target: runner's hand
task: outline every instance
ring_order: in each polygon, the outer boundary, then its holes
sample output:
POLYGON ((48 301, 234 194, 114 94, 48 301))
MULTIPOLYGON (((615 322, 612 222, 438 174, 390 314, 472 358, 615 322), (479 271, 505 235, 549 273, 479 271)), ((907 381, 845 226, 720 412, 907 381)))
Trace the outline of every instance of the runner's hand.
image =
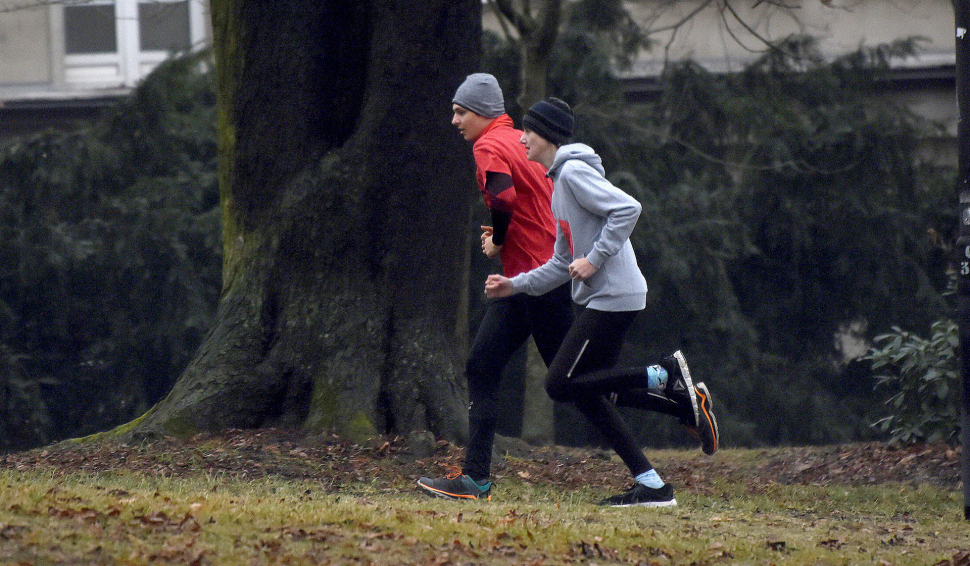
POLYGON ((574 281, 585 281, 594 275, 597 270, 586 258, 581 258, 573 261, 568 267, 570 276, 574 281))
POLYGON ((496 245, 492 242, 493 228, 489 226, 479 226, 483 231, 481 236, 482 244, 482 250, 485 255, 490 258, 494 258, 499 255, 502 248, 500 245, 496 245))
POLYGON ((511 296, 513 293, 513 286, 510 279, 501 275, 493 274, 487 277, 485 284, 485 293, 488 298, 501 298, 511 296))

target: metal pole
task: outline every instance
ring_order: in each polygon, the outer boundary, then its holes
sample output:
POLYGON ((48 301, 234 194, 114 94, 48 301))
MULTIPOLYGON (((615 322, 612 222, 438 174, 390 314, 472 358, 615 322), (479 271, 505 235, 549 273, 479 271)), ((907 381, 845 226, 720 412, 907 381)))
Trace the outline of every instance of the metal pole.
POLYGON ((965 520, 970 520, 970 376, 970 67, 970 0, 952 0, 955 14, 956 46, 955 52, 956 98, 958 113, 958 170, 957 189, 959 200, 960 214, 958 248, 960 254, 958 282, 958 319, 960 343, 962 394, 961 442, 962 448, 962 476, 965 520))

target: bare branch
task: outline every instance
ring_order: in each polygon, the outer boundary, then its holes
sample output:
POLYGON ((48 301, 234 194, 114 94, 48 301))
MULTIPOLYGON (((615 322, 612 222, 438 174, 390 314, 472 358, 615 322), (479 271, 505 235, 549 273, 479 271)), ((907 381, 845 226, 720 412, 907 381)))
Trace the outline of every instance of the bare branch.
POLYGON ((531 34, 533 30, 537 25, 531 15, 529 2, 525 1, 523 4, 523 11, 516 10, 513 0, 491 0, 498 8, 500 13, 516 29, 521 37, 531 34))
MULTIPOLYGON (((722 7, 722 17, 725 10, 729 12, 734 18, 748 33, 768 47, 769 49, 773 47, 771 41, 761 35, 739 15, 735 9, 731 5, 729 0, 724 0, 722 7)), ((748 48, 741 40, 732 29, 725 18, 725 26, 727 30, 739 45, 752 52, 757 52, 757 50, 748 48)))
POLYGON ((521 0, 521 9, 517 9, 515 0, 489 0, 489 2, 497 8, 500 15, 514 27, 522 40, 532 42, 536 49, 547 54, 552 48, 558 35, 563 0, 542 0, 538 2, 539 6, 536 13, 530 0, 521 0))
MULTIPOLYGON (((788 4, 782 1, 776 0, 757 0, 752 6, 752 8, 755 8, 762 4, 767 4, 779 7, 788 10, 800 9, 802 6, 795 4, 788 4)), ((820 2, 825 3, 831 0, 819 0, 820 2)))
POLYGON ((647 34, 660 33, 667 31, 672 31, 676 34, 677 31, 690 20, 713 3, 716 0, 704 0, 698 7, 685 16, 679 21, 671 25, 649 30, 647 34))
MULTIPOLYGON (((744 49, 753 53, 758 53, 774 50, 796 59, 797 55, 779 46, 777 42, 759 33, 755 27, 748 23, 740 13, 735 9, 730 0, 703 0, 697 6, 674 22, 660 27, 645 29, 645 33, 649 36, 662 33, 670 33, 670 37, 665 41, 664 56, 665 60, 669 59, 669 53, 681 28, 705 10, 717 5, 719 16, 723 22, 727 33, 731 36, 732 40, 744 49), (746 34, 763 45, 764 49, 751 48, 746 42, 746 38, 739 34, 732 22, 736 22, 742 26, 746 34)), ((765 4, 785 10, 790 14, 794 13, 800 7, 785 0, 756 0, 752 8, 765 4)), ((660 9, 650 19, 659 20, 660 9)))
POLYGON ((747 47, 731 28, 725 17, 725 27, 738 44, 745 49, 754 53, 769 51, 776 51, 794 59, 800 59, 799 55, 781 47, 770 39, 763 36, 743 19, 731 5, 729 0, 723 0, 723 10, 727 10, 742 27, 752 36, 762 43, 767 48, 762 50, 756 50, 747 47))

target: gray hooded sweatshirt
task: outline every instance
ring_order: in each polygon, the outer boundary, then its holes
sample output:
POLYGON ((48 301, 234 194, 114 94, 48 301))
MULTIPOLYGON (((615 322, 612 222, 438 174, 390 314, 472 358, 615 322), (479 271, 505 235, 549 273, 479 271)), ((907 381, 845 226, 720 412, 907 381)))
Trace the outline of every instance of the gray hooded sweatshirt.
POLYGON ((568 266, 575 259, 585 257, 597 270, 587 281, 572 281, 572 296, 576 303, 600 311, 624 311, 643 310, 648 286, 638 267, 633 248, 629 240, 641 211, 641 206, 635 199, 610 183, 605 177, 600 157, 586 144, 574 143, 559 148, 548 174, 555 182, 551 205, 553 215, 557 221, 557 238, 553 255, 544 265, 511 278, 515 293, 541 295, 570 280, 568 266), (568 232, 562 228, 565 222, 568 232))

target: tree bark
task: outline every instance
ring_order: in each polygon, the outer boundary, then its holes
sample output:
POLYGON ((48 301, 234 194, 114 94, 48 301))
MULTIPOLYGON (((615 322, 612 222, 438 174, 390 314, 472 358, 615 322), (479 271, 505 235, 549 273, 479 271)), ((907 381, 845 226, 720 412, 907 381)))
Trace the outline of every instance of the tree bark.
POLYGON ((467 436, 466 390, 461 373, 466 316, 468 192, 475 187, 472 153, 449 124, 451 95, 467 74, 475 70, 481 49, 481 3, 477 0, 417 0, 388 2, 211 0, 217 66, 224 249, 223 291, 214 328, 169 395, 130 427, 141 433, 184 434, 235 427, 285 426, 338 431, 354 439, 426 429, 460 442, 467 436))
POLYGON ((551 53, 558 36, 562 10, 562 0, 516 0, 494 0, 500 12, 513 26, 519 35, 519 40, 521 57, 520 94, 517 101, 522 109, 527 109, 545 97, 551 53))

